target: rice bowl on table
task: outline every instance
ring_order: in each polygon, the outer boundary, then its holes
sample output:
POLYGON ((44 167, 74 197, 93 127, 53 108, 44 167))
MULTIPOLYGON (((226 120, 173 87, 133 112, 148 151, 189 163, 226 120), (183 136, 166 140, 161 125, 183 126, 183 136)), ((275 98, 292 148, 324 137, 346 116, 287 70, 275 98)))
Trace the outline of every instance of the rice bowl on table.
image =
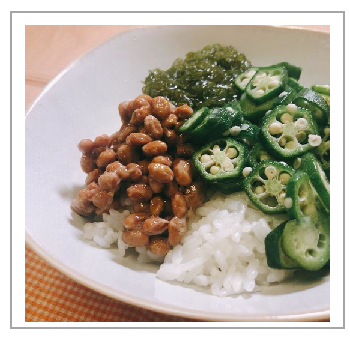
POLYGON ((117 36, 78 59, 48 86, 30 109, 26 121, 26 240, 37 252, 70 277, 108 296, 160 312, 199 319, 225 321, 301 321, 329 319, 330 195, 330 138, 329 35, 313 31, 264 26, 170 26, 136 29, 117 36), (144 49, 154 38, 159 42, 153 51, 144 49), (303 52, 290 54, 290 50, 299 50, 302 45, 303 52), (138 61, 139 51, 143 51, 143 62, 138 61), (47 151, 46 143, 50 141, 51 151, 47 151), (263 45, 272 46, 269 50, 261 49, 263 45))

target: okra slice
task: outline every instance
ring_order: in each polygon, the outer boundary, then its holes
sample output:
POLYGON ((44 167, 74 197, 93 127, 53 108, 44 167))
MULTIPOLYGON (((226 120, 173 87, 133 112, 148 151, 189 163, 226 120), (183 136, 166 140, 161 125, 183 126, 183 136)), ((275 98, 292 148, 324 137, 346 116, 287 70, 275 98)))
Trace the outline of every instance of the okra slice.
POLYGON ((241 175, 240 177, 232 179, 221 181, 212 186, 220 192, 226 195, 231 194, 235 192, 243 191, 243 183, 244 177, 241 175))
POLYGON ((246 146, 231 138, 222 138, 213 141, 207 144, 193 154, 193 158, 194 164, 200 175, 209 183, 217 183, 240 177, 243 169, 247 160, 248 152, 246 146))
POLYGON ((315 190, 312 185, 308 176, 305 172, 299 170, 294 173, 288 182, 285 193, 285 205, 287 208, 288 213, 292 218, 299 219, 309 219, 314 222, 318 216, 318 212, 320 208, 320 203, 319 198, 315 190))
POLYGON ((300 265, 289 257, 285 253, 282 246, 282 237, 285 226, 288 221, 285 221, 278 226, 268 234, 265 238, 265 248, 267 263, 270 268, 283 269, 295 269, 300 267, 300 265))
POLYGON ((282 238, 282 247, 284 251, 290 258, 298 263, 304 269, 313 271, 321 269, 325 265, 326 265, 330 258, 330 233, 329 224, 330 226, 329 216, 320 214, 320 215, 314 223, 308 219, 292 220, 287 222, 283 231, 282 238))
POLYGON ((259 68, 257 67, 251 67, 244 72, 240 74, 235 78, 234 82, 237 88, 242 92, 244 92, 248 84, 259 68))
POLYGON ((271 160, 264 160, 256 165, 244 180, 244 189, 253 204, 257 206, 262 211, 269 214, 276 213, 282 213, 286 211, 285 203, 286 187, 288 181, 294 173, 294 169, 283 163, 271 160))
POLYGON ((330 86, 328 85, 314 85, 310 88, 314 91, 320 94, 321 94, 325 95, 330 96, 330 86))
POLYGON ((321 134, 323 135, 321 143, 318 147, 315 148, 314 152, 317 157, 321 163, 322 168, 326 174, 329 180, 330 178, 330 127, 329 125, 322 129, 322 133, 321 134))
POLYGON ((307 89, 299 83, 296 79, 289 77, 287 80, 287 86, 288 86, 293 89, 297 91, 298 92, 303 91, 301 90, 307 89))
POLYGON ((273 108, 278 106, 281 105, 286 105, 292 102, 298 93, 297 90, 290 88, 292 87, 286 86, 285 90, 279 94, 279 95, 276 99, 273 105, 273 108))
POLYGON ((259 163, 264 160, 274 160, 268 153, 264 147, 261 143, 256 143, 250 152, 248 156, 248 164, 253 168, 259 163))
POLYGON ((301 163, 299 169, 303 171, 307 174, 323 205, 328 214, 330 210, 330 185, 326 176, 325 172, 324 172, 320 163, 312 153, 307 153, 301 157, 301 163))
POLYGON ((271 99, 261 104, 258 104, 248 98, 246 93, 243 93, 239 101, 240 108, 243 116, 246 120, 248 120, 252 122, 259 122, 268 110, 272 109, 275 103, 275 102, 278 98, 278 96, 271 99))
POLYGON ((288 76, 287 71, 284 67, 277 66, 279 67, 269 67, 259 69, 253 77, 247 86, 246 91, 247 97, 257 104, 261 104, 279 95, 283 91, 287 81, 288 76))
POLYGON ((210 141, 220 137, 226 130, 234 125, 234 124, 241 123, 241 119, 242 115, 235 102, 222 107, 210 109, 209 113, 199 125, 192 130, 189 131, 189 134, 194 143, 206 143, 210 141))
POLYGON ((184 122, 180 128, 178 129, 180 133, 187 133, 189 132, 199 125, 205 118, 209 113, 209 109, 208 107, 204 107, 194 112, 196 113, 192 114, 190 118, 184 122))
POLYGON ((288 75, 289 78, 292 78, 296 80, 299 80, 302 70, 301 68, 288 62, 281 62, 276 65, 277 66, 282 66, 286 68, 288 75))
POLYGON ((293 101, 297 106, 305 108, 310 110, 316 122, 321 125, 325 125, 327 124, 330 112, 329 106, 324 98, 319 94, 310 89, 306 88, 299 93, 293 101))
POLYGON ((289 104, 286 106, 278 106, 263 118, 261 130, 261 138, 264 145, 275 158, 282 159, 292 158, 298 156, 307 152, 321 143, 321 138, 318 134, 318 126, 315 122, 309 110, 298 107, 294 104, 289 104))

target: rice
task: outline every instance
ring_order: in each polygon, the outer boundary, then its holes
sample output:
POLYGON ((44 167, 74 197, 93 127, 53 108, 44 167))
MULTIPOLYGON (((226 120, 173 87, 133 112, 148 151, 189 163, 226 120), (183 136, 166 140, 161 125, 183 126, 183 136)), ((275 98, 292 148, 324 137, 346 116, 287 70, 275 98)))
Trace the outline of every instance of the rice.
MULTIPOLYGON (((146 263, 154 261, 162 263, 157 273, 158 278, 164 281, 177 281, 183 283, 196 285, 207 289, 215 296, 227 296, 240 293, 258 291, 260 286, 269 283, 280 282, 291 273, 287 271, 268 268, 265 252, 264 239, 268 233, 287 218, 285 215, 267 215, 256 209, 251 203, 245 193, 234 193, 228 196, 217 193, 212 196, 210 200, 197 209, 190 218, 188 231, 181 243, 173 248, 165 257, 156 255, 151 252, 145 247, 134 248, 138 255, 137 260, 142 263, 146 263)), ((103 221, 84 224, 83 237, 104 248, 108 248, 112 245, 117 246, 117 255, 124 257, 129 246, 122 241, 123 225, 123 219, 131 213, 127 210, 121 211, 111 210, 109 214, 103 214, 103 221)))
POLYGON ((274 228, 286 219, 286 215, 267 215, 256 209, 251 203, 245 193, 237 193, 227 196, 216 194, 206 203, 197 209, 191 222, 188 232, 180 245, 173 248, 166 256, 164 262, 158 270, 157 275, 162 281, 176 281, 188 284, 193 284, 209 289, 214 296, 227 296, 240 293, 258 291, 260 286, 268 283, 279 282, 286 278, 290 273, 289 271, 272 269, 268 267, 265 253, 264 240, 267 234, 274 228))

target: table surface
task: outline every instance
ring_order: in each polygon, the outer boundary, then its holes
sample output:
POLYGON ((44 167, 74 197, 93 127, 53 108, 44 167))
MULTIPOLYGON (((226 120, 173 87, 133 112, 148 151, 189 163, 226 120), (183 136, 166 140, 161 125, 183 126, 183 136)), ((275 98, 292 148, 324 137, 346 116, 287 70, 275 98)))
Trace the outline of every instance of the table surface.
MULTIPOLYGON (((161 314, 135 307, 102 295, 72 280, 54 268, 34 252, 30 247, 26 245, 25 260, 25 321, 30 322, 156 322, 193 321, 188 319, 161 314)), ((25 98, 26 110, 51 79, 55 76, 75 59, 82 54, 115 35, 132 28, 141 26, 26 26, 25 37, 25 98)), ((329 26, 297 26, 318 30, 329 32, 329 26)))

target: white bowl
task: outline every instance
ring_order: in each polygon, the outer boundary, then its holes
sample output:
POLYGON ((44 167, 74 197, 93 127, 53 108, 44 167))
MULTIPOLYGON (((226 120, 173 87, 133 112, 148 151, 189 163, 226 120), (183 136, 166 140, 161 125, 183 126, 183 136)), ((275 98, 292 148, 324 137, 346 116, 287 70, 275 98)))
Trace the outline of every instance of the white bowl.
POLYGON ((305 30, 263 26, 167 26, 136 29, 117 36, 75 61, 48 85, 29 110, 26 120, 26 240, 32 248, 54 266, 73 279, 101 293, 134 305, 165 313, 206 320, 239 321, 286 321, 319 320, 329 318, 330 310, 330 283, 328 275, 316 274, 317 276, 306 274, 287 283, 270 286, 248 298, 243 296, 219 298, 191 287, 163 282, 155 277, 157 265, 137 263, 133 256, 117 260, 114 249, 101 249, 93 246, 82 239, 82 226, 85 220, 71 213, 70 203, 84 183, 85 177, 79 166, 80 154, 76 146, 81 138, 94 138, 102 133, 113 134, 121 125, 117 108, 120 101, 133 99, 141 93, 143 79, 148 75, 148 71, 157 67, 167 69, 177 57, 183 58, 187 52, 202 49, 206 44, 219 43, 233 46, 246 55, 253 65, 268 65, 283 61, 288 61, 303 68, 300 82, 306 86, 319 83, 329 83, 329 34, 305 30))

